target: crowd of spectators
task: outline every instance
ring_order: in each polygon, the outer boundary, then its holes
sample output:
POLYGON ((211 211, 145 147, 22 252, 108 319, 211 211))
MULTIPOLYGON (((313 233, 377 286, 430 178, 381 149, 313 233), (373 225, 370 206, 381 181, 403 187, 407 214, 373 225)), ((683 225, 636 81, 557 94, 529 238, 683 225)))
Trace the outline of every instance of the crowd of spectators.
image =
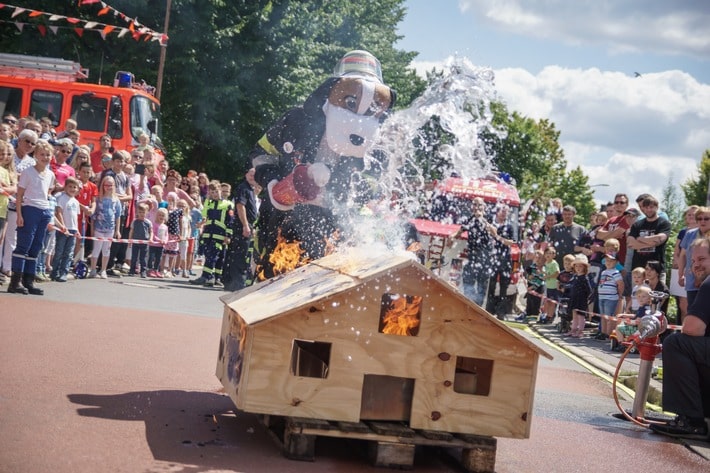
MULTIPOLYGON (((628 325, 640 314, 637 293, 643 288, 666 293, 667 297, 659 308, 666 313, 671 295, 676 301, 676 322, 680 325, 699 288, 691 270, 689 247, 695 239, 710 236, 710 208, 692 205, 683 212, 685 226, 672 241, 671 223, 665 213, 659 210, 659 201, 649 193, 636 196, 635 206, 631 206, 627 195, 619 192, 613 200, 591 215, 588 227, 574 223, 575 207, 568 205, 551 206, 543 221, 531 225, 522 242, 523 263, 528 281, 529 292, 526 311, 520 317, 537 316, 541 323, 551 323, 560 306, 567 303, 570 294, 564 294, 569 287, 569 282, 560 280, 560 269, 565 266, 564 259, 582 255, 588 259, 588 278, 592 290, 585 316, 599 320, 599 330, 593 337, 604 340, 614 336, 616 324, 622 319, 628 325), (672 257, 666 258, 666 245, 673 245, 674 251, 672 257)), ((577 330, 569 336, 581 336, 577 330)))
MULTIPOLYGON (((204 256, 200 249, 200 236, 204 224, 211 222, 203 205, 207 202, 209 185, 215 185, 223 191, 219 198, 229 209, 230 216, 236 216, 245 199, 251 198, 249 205, 255 205, 255 189, 251 185, 252 196, 230 196, 231 184, 210 180, 206 174, 190 170, 184 176, 170 167, 168 159, 149 144, 149 137, 144 134, 139 137, 139 145, 130 151, 113 148, 110 135, 102 136, 97 150, 81 144, 74 120, 67 120, 64 129, 58 132, 51 128, 51 121, 27 117, 20 119, 6 114, 0 126, 0 285, 10 280, 8 292, 42 294, 40 289, 27 289, 36 282, 62 282, 79 277, 106 279, 112 277, 188 278, 195 275, 193 268, 204 256), (25 204, 26 199, 17 200, 18 192, 27 192, 28 183, 23 187, 22 174, 30 168, 49 179, 47 208, 51 214, 49 225, 27 238, 18 227, 18 207, 25 204), (48 150, 50 157, 46 171, 34 157, 35 149, 48 150), (42 236, 38 252, 21 242, 18 249, 18 236, 32 240, 42 236), (13 265, 25 272, 23 279, 12 280, 13 265), (23 285, 30 271, 33 279, 23 285)), ((254 224, 253 220, 244 224, 236 217, 239 236, 249 233, 243 228, 254 224)), ((228 240, 223 249, 222 261, 230 262, 228 240)), ((238 241, 238 251, 244 254, 244 241, 238 241)), ((218 279, 209 286, 224 287, 218 279)))

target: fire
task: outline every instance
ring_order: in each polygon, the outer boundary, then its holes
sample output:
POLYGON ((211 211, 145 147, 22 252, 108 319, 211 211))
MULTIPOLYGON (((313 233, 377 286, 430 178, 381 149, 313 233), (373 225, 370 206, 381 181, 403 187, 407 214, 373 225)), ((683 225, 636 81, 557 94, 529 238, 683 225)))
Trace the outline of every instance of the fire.
POLYGON ((381 332, 387 334, 409 336, 417 336, 420 319, 422 296, 412 296, 386 295, 389 300, 388 304, 383 299, 383 307, 386 303, 386 310, 381 319, 381 332))
POLYGON ((309 258, 302 258, 305 250, 302 250, 298 241, 288 242, 279 233, 276 247, 269 257, 269 261, 273 266, 273 271, 274 275, 282 274, 290 271, 309 262, 309 258))

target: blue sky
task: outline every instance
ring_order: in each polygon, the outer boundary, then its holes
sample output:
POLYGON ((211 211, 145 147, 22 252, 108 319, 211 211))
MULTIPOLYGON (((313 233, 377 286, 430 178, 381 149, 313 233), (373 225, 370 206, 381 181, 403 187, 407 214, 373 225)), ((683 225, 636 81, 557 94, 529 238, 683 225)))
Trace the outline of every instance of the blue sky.
POLYGON ((413 65, 420 71, 439 66, 451 55, 467 57, 474 65, 493 68, 498 93, 511 109, 533 118, 550 118, 561 132, 560 143, 571 166, 580 165, 592 182, 610 185, 596 188, 596 198, 610 201, 615 192, 627 192, 632 198, 643 191, 659 195, 671 176, 674 183, 683 182, 695 173, 703 152, 710 145, 710 2, 696 0, 620 0, 616 1, 516 0, 409 0, 404 3, 408 11, 397 32, 404 37, 398 44, 401 49, 420 52, 413 65))

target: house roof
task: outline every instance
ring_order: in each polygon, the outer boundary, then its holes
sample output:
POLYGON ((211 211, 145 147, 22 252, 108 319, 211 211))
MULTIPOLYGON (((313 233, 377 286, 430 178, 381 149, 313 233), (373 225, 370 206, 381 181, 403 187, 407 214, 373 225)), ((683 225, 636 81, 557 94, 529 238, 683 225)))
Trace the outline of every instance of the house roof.
MULTIPOLYGON (((446 290, 450 291, 452 296, 481 311, 479 307, 454 288, 414 260, 410 252, 379 254, 374 254, 363 249, 352 249, 324 257, 287 273, 249 287, 243 290, 227 294, 220 298, 224 304, 239 314, 247 325, 255 325, 290 312, 300 309, 305 306, 356 287, 369 280, 391 271, 408 267, 414 267, 429 277, 438 280, 446 290)), ((505 324, 491 316, 489 320, 549 360, 552 356, 505 324)))

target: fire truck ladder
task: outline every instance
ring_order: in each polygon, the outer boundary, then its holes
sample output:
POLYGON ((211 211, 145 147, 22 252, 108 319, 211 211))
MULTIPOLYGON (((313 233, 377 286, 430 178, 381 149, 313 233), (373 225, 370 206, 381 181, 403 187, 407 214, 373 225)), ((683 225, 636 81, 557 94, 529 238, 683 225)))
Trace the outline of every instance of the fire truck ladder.
POLYGON ((65 82, 73 82, 79 79, 87 79, 89 71, 78 63, 61 59, 11 54, 5 53, 0 53, 0 74, 17 77, 32 78, 65 82))

